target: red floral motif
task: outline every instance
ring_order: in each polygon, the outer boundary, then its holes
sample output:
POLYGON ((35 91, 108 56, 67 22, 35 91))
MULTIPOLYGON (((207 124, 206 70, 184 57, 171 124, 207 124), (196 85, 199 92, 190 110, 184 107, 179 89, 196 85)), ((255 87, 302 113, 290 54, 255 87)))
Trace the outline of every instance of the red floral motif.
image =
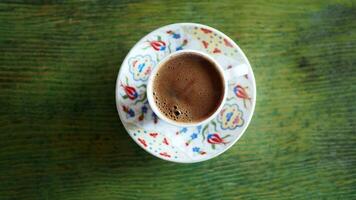
POLYGON ((144 117, 144 115, 142 113, 138 118, 139 121, 143 121, 144 117))
POLYGON ((234 119, 233 124, 239 124, 241 120, 240 118, 235 118, 235 121, 234 119))
POLYGON ((138 141, 145 147, 147 147, 147 144, 145 140, 140 138, 138 138, 138 141))
POLYGON ((148 68, 145 72, 145 75, 149 75, 151 72, 152 71, 150 67, 149 70, 148 68))
POLYGON ((242 87, 242 86, 238 84, 238 86, 237 84, 234 88, 234 92, 237 97, 244 99, 251 100, 251 98, 248 94, 246 90, 248 88, 246 87, 242 87))
POLYGON ((221 50, 217 48, 216 47, 213 51, 213 53, 221 53, 221 50))
POLYGON ((224 37, 224 42, 225 46, 229 47, 233 47, 231 43, 226 39, 224 37))
POLYGON ((170 158, 172 156, 170 155, 166 152, 162 152, 158 154, 161 154, 159 155, 170 158))
POLYGON ((131 86, 127 85, 124 85, 123 83, 119 84, 122 86, 120 87, 123 87, 126 94, 127 95, 122 98, 128 98, 132 100, 135 100, 138 96, 138 94, 135 88, 131 86))
POLYGON ((150 136, 154 138, 156 138, 158 134, 159 133, 149 133, 150 136))
POLYGON ((208 143, 213 144, 226 144, 228 143, 224 141, 218 134, 219 133, 211 133, 213 134, 209 134, 207 137, 207 139, 208 143))
POLYGON ((164 41, 154 40, 155 41, 150 41, 150 45, 153 49, 157 51, 161 51, 165 50, 166 46, 166 43, 164 41))
POLYGON ((208 43, 206 41, 202 41, 202 42, 204 46, 204 48, 208 48, 208 43))
POLYGON ((204 34, 212 33, 212 31, 208 29, 204 28, 200 28, 202 32, 206 33, 204 34))
POLYGON ((167 145, 169 145, 168 141, 165 137, 162 142, 167 145))
POLYGON ((198 147, 194 147, 193 146, 192 151, 197 153, 201 155, 205 155, 206 153, 207 152, 200 150, 202 149, 198 147))

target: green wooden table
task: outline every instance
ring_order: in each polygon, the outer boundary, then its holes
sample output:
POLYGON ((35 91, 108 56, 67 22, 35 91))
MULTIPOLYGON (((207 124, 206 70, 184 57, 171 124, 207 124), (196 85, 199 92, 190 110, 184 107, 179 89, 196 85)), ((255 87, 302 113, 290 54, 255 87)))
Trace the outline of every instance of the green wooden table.
POLYGON ((356 68, 356 1, 312 1, 308 0, 280 1, 252 0, 236 1, 232 0, 212 1, 113 1, 109 0, 93 1, 39 1, 1 0, 0 5, 0 200, 25 199, 179 199, 356 199, 356 134, 355 130, 356 68), (157 27, 175 22, 198 22, 214 27, 224 32, 237 42, 245 52, 253 67, 257 83, 257 103, 254 117, 246 133, 236 145, 219 157, 205 162, 194 164, 176 164, 157 159, 144 151, 131 140, 118 118, 114 98, 115 83, 120 64, 132 46, 143 36, 157 27))

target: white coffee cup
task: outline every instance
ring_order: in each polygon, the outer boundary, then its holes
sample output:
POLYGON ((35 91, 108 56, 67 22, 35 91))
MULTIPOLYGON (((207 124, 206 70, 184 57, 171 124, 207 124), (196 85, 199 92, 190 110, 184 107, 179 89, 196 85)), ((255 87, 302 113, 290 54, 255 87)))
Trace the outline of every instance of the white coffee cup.
POLYGON ((147 96, 149 104, 155 114, 162 120, 170 124, 178 126, 196 126, 207 123, 216 117, 221 110, 225 103, 228 93, 228 83, 238 76, 242 76, 248 73, 248 66, 244 64, 236 66, 232 66, 231 68, 224 70, 222 66, 211 56, 203 52, 195 50, 181 50, 170 54, 160 61, 150 75, 147 86, 147 96), (167 61, 172 58, 183 53, 187 53, 196 54, 201 56, 208 60, 215 65, 217 69, 223 78, 224 93, 223 98, 217 110, 207 118, 201 121, 188 123, 186 122, 178 122, 171 119, 167 117, 160 111, 155 102, 153 94, 153 82, 156 74, 160 68, 167 61))

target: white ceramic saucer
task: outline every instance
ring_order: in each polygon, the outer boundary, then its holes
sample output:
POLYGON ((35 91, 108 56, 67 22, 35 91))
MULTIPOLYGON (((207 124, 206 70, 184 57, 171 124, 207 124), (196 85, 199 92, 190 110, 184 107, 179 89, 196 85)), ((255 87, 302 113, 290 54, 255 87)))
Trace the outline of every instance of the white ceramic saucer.
POLYGON ((129 134, 137 144, 151 154, 164 160, 182 163, 193 163, 207 160, 219 155, 231 147, 243 134, 250 122, 254 111, 256 99, 256 85, 254 75, 248 60, 240 48, 231 39, 221 32, 213 28, 204 25, 192 23, 179 23, 165 26, 157 29, 142 38, 129 52, 121 66, 116 85, 116 105, 121 121, 129 134), (146 85, 150 73, 159 61, 171 53, 184 49, 190 49, 202 51, 212 56, 225 68, 241 64, 247 64, 250 68, 248 74, 235 80, 229 86, 229 92, 227 100, 222 110, 217 117, 207 124, 194 127, 184 127, 174 126, 160 120, 152 111, 148 103, 146 95, 146 85))

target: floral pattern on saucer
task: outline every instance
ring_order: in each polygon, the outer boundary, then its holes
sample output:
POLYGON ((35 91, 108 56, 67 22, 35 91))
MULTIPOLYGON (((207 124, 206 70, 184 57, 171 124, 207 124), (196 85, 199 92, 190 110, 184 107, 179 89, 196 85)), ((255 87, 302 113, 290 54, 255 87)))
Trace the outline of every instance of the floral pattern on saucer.
POLYGON ((229 148, 240 138, 250 121, 254 110, 255 102, 255 81, 251 67, 248 74, 238 78, 230 83, 228 97, 225 105, 217 117, 210 122, 206 124, 194 127, 182 127, 174 126, 160 120, 151 109, 148 103, 146 95, 146 88, 148 77, 158 62, 171 53, 180 50, 187 49, 200 50, 212 56, 226 69, 241 64, 250 64, 243 53, 233 41, 222 33, 210 27, 204 25, 189 23, 167 25, 152 32, 139 41, 132 49, 124 60, 119 73, 117 81, 116 94, 116 102, 120 118, 130 136, 135 140, 137 144, 150 153, 158 157, 169 161, 187 163, 197 162, 209 159, 215 157, 229 148))

